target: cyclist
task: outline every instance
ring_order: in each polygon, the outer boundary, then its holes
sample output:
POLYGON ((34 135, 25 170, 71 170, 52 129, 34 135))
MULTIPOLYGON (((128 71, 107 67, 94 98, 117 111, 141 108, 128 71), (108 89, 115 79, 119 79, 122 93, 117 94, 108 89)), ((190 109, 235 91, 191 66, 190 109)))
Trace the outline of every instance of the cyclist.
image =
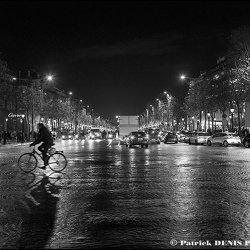
POLYGON ((34 142, 29 145, 32 146, 36 146, 34 145, 41 143, 39 142, 43 142, 38 148, 39 152, 40 150, 43 156, 44 166, 39 168, 46 170, 45 169, 48 164, 48 157, 47 153, 48 149, 54 145, 53 139, 50 132, 49 131, 44 125, 43 123, 38 123, 38 134, 37 138, 34 142))

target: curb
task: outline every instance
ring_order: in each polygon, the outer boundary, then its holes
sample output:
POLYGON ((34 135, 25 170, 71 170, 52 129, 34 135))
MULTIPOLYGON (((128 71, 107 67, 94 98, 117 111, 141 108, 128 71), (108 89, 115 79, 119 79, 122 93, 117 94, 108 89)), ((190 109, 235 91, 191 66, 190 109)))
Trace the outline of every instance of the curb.
POLYGON ((0 144, 0 149, 2 147, 6 148, 7 147, 12 147, 21 146, 28 145, 32 142, 27 143, 27 142, 23 143, 14 143, 0 144))

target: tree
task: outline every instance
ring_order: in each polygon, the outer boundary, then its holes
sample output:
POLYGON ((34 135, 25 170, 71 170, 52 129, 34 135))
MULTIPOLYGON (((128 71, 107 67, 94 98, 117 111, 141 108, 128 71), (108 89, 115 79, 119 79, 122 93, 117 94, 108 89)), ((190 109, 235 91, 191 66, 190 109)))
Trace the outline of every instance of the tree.
POLYGON ((241 107, 243 102, 248 101, 248 98, 250 90, 250 31, 250 27, 242 26, 232 31, 231 35, 229 39, 229 43, 227 57, 230 62, 232 66, 229 72, 230 81, 229 82, 232 90, 233 96, 233 101, 237 107, 238 117, 239 131, 241 128, 241 111, 242 113, 241 107))

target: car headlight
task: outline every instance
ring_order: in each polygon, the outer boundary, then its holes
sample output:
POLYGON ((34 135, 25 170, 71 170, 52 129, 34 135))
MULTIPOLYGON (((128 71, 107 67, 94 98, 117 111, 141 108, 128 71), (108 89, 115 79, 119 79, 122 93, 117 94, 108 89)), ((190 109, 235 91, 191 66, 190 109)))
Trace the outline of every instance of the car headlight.
POLYGON ((78 135, 74 136, 77 138, 78 138, 78 135))
POLYGON ((129 137, 132 139, 134 139, 134 136, 129 137))
POLYGON ((64 139, 65 137, 63 134, 62 138, 64 139))

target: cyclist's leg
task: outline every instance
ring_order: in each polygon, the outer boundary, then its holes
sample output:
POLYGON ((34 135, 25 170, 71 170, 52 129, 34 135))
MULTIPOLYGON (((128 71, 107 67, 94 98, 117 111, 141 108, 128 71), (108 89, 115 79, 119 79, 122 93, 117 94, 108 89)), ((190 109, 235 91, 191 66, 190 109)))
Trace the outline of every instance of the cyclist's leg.
POLYGON ((44 162, 44 166, 48 165, 46 164, 47 162, 47 153, 48 147, 46 151, 46 145, 47 144, 43 143, 38 147, 38 150, 42 153, 42 157, 44 162))
POLYGON ((43 152, 43 156, 44 164, 46 167, 48 165, 48 161, 49 155, 47 154, 48 152, 48 150, 51 146, 52 145, 44 144, 43 148, 44 148, 43 152))

